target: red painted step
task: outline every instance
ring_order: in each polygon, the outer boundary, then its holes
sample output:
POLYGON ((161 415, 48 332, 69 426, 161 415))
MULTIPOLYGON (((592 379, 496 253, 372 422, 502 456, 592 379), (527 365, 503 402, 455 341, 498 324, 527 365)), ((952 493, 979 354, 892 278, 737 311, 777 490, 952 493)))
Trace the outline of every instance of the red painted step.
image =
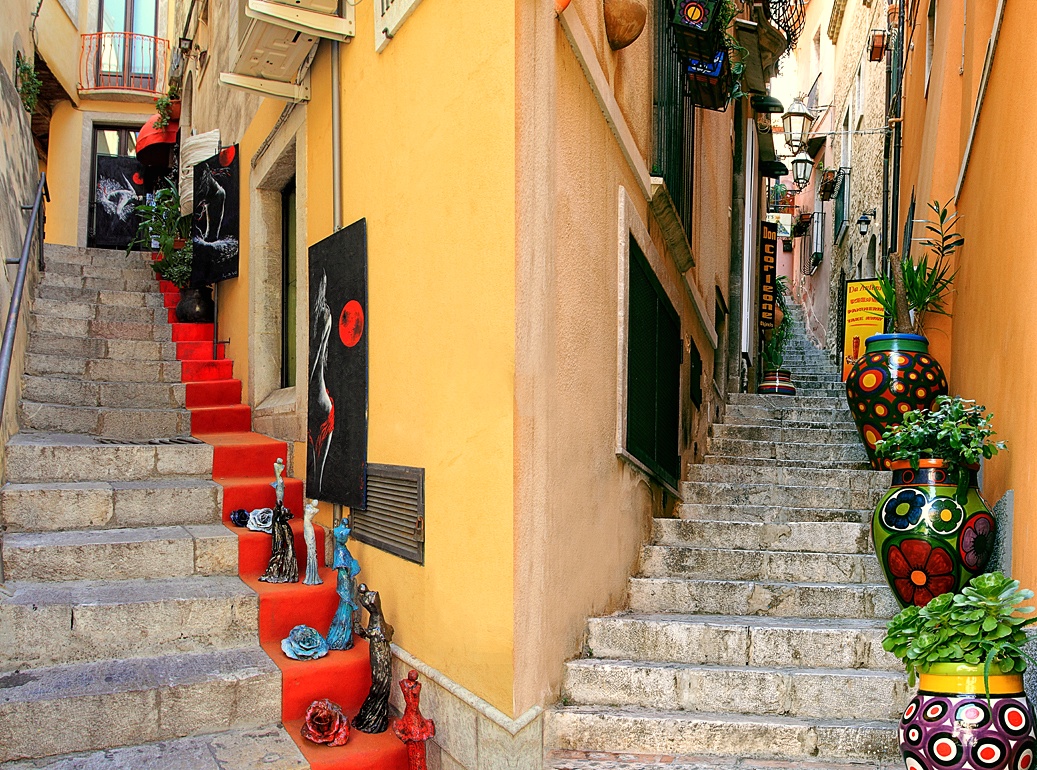
MULTIPOLYGON (((207 341, 198 341, 176 342, 176 356, 178 360, 213 360, 213 344, 211 340, 207 341)), ((221 342, 217 347, 217 359, 223 359, 225 356, 225 345, 221 342)))
POLYGON ((186 323, 174 322, 172 325, 172 341, 176 342, 195 341, 212 341, 214 334, 214 324, 210 323, 186 323))
MULTIPOLYGON (((310 704, 315 700, 327 698, 350 711, 359 710, 370 688, 371 674, 368 643, 362 639, 357 639, 354 648, 344 651, 330 651, 327 656, 314 661, 295 661, 284 655, 280 647, 280 641, 266 641, 261 644, 273 660, 282 660, 282 720, 303 719, 310 704)), ((329 629, 318 625, 317 630, 323 634, 329 629)))
POLYGON ((185 404, 187 408, 214 406, 241 405, 242 383, 237 379, 229 378, 227 379, 218 379, 196 382, 186 382, 186 399, 185 404))
POLYGON ((239 432, 248 431, 251 427, 251 408, 241 403, 235 405, 203 407, 191 407, 192 423, 192 432, 204 433, 239 432))
MULTIPOLYGON (((330 747, 311 743, 301 737, 303 720, 285 720, 284 727, 296 742, 310 766, 311 770, 407 770, 408 764, 406 747, 396 738, 391 729, 381 734, 370 735, 351 729, 349 741, 344 747, 330 747)), ((351 718, 356 714, 347 709, 346 713, 351 718)))
POLYGON ((210 435, 193 429, 191 434, 214 446, 213 469, 213 477, 218 478, 250 477, 252 483, 265 478, 268 482, 272 480, 272 466, 277 457, 287 461, 287 442, 249 431, 235 433, 231 432, 210 435))
POLYGON ((221 359, 216 361, 194 360, 181 361, 181 381, 185 383, 216 380, 224 380, 231 379, 233 375, 233 361, 229 359, 221 359))

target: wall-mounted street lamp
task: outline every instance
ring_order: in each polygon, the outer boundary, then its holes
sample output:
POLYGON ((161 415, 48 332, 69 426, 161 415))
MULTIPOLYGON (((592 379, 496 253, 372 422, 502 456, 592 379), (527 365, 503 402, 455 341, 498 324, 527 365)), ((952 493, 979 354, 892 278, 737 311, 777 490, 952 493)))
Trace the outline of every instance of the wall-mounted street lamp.
POLYGON ((792 169, 793 179, 799 191, 803 190, 809 182, 813 168, 813 161, 806 153, 801 151, 793 159, 791 163, 792 169))
POLYGON ((782 117, 785 142, 794 153, 801 153, 806 145, 808 131, 814 120, 814 116, 808 107, 800 99, 796 99, 782 117))
POLYGON ((858 230, 861 236, 863 237, 867 235, 872 219, 876 217, 877 213, 876 207, 875 209, 874 207, 868 211, 863 212, 857 221, 858 230))

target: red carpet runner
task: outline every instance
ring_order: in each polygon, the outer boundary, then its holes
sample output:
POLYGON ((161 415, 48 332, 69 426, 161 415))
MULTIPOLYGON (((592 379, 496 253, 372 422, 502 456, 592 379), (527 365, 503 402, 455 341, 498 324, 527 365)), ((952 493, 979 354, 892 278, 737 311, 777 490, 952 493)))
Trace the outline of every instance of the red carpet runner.
MULTIPOLYGON (((319 660, 302 662, 289 659, 280 649, 280 642, 296 624, 307 624, 325 635, 339 600, 335 591, 336 571, 325 567, 319 571, 324 584, 312 587, 299 583, 273 585, 257 581, 265 570, 271 553, 271 536, 228 524, 231 510, 274 506, 273 465, 278 456, 288 460, 286 443, 251 431, 251 407, 241 403, 242 381, 232 378, 232 361, 225 358, 221 344, 217 360, 213 360, 213 324, 177 324, 172 310, 178 299, 178 290, 166 281, 160 281, 186 386, 186 405, 192 414, 192 434, 214 447, 213 480, 223 486, 223 521, 239 536, 239 575, 259 596, 259 632, 261 645, 282 671, 282 721, 314 770, 407 770, 406 749, 391 731, 371 736, 352 728, 347 746, 332 748, 305 742, 300 733, 305 712, 312 701, 325 697, 339 704, 351 717, 359 710, 371 684, 367 643, 359 638, 351 651, 333 651, 319 660)), ((299 479, 285 478, 285 504, 295 515, 292 524, 301 578, 305 571, 306 551, 302 533, 303 485, 299 479)), ((316 526, 318 553, 323 564, 323 528, 316 526)))

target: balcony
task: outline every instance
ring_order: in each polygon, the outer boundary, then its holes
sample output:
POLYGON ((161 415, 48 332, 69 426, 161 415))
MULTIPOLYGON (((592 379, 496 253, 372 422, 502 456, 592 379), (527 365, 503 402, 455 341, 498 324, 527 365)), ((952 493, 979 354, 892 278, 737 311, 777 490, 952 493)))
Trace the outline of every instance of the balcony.
POLYGON ((148 101, 165 93, 170 51, 169 42, 163 38, 124 32, 103 32, 82 35, 78 90, 81 96, 98 96, 121 101, 148 101))

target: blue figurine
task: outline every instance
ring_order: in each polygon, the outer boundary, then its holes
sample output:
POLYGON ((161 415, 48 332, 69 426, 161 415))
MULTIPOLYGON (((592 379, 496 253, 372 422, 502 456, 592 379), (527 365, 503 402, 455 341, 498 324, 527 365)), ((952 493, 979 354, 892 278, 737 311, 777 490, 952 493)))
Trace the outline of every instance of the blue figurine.
POLYGON ((333 529, 333 536, 335 542, 333 568, 338 569, 336 590, 340 598, 340 603, 326 637, 329 648, 335 650, 347 650, 353 648, 353 626, 354 614, 360 611, 356 593, 356 577, 360 571, 360 565, 348 550, 347 543, 351 530, 348 518, 343 517, 333 529))

